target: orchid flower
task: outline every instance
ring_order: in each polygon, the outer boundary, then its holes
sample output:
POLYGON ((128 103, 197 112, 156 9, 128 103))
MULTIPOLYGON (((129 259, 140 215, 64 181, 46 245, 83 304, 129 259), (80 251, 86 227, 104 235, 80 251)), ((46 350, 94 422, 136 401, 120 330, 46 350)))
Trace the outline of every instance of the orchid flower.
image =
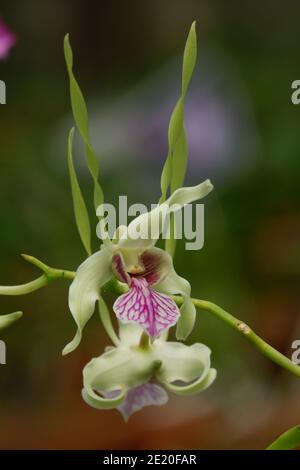
POLYGON ((0 60, 5 59, 8 55, 11 48, 15 43, 16 41, 16 37, 14 33, 10 31, 3 21, 2 21, 0 17, 0 60))
POLYGON ((110 409, 117 408, 122 414, 126 421, 132 413, 146 406, 153 405, 164 405, 168 400, 167 390, 179 395, 196 394, 210 386, 216 377, 216 370, 210 367, 210 349, 205 345, 198 343, 188 346, 178 342, 168 342, 160 338, 150 343, 143 344, 140 340, 143 329, 137 324, 125 324, 120 322, 119 334, 120 340, 118 346, 108 348, 104 354, 91 360, 85 367, 83 371, 83 379, 84 385, 82 393, 84 401, 91 406, 98 409, 110 409))
MULTIPOLYGON (((128 226, 119 226, 111 240, 108 234, 104 214, 104 194, 99 181, 99 164, 90 139, 88 114, 83 95, 73 73, 73 55, 67 34, 64 41, 64 49, 70 84, 70 95, 75 124, 83 142, 88 169, 93 181, 95 214, 99 217, 100 237, 103 243, 98 252, 91 254, 91 227, 89 215, 76 173, 72 151, 74 128, 69 132, 68 147, 68 162, 75 218, 80 238, 88 256, 75 273, 69 270, 52 268, 41 261, 29 255, 22 256, 44 272, 40 277, 24 284, 12 286, 0 286, 0 295, 19 295, 28 294, 58 279, 72 280, 69 292, 69 308, 77 326, 75 337, 64 349, 63 354, 73 351, 81 341, 83 329, 93 313, 97 301, 103 325, 115 346, 108 348, 100 357, 92 359, 83 369, 83 399, 91 406, 98 409, 118 409, 126 420, 136 411, 147 406, 167 403, 169 391, 180 395, 195 394, 209 387, 216 378, 216 370, 211 368, 209 347, 199 343, 187 346, 179 342, 167 342, 168 329, 177 324, 176 336, 179 341, 185 339, 193 329, 195 318, 195 306, 208 311, 247 338, 268 358, 300 378, 300 368, 257 335, 248 325, 212 302, 198 299, 191 299, 191 287, 188 281, 177 274, 172 263, 176 245, 174 212, 180 210, 185 206, 206 196, 214 188, 209 180, 193 187, 182 187, 188 158, 188 148, 184 120, 185 97, 195 64, 197 48, 195 26, 193 22, 187 39, 183 59, 181 93, 171 115, 168 133, 168 152, 161 176, 161 195, 159 204, 149 212, 139 215, 128 226), (110 314, 102 295, 103 288, 111 280, 118 280, 109 285, 114 293, 120 293, 113 306, 119 325, 119 336, 115 333, 111 321, 110 314), (166 239, 165 250, 154 246, 166 228, 170 230, 171 237, 166 239), (173 298, 177 293, 181 297, 173 298)), ((0 328, 4 328, 21 316, 21 311, 8 315, 0 316, 0 328)), ((1 55, 1 23, 0 19, 0 59, 1 55)))
MULTIPOLYGON (((83 328, 94 312, 96 301, 101 299, 101 289, 111 278, 115 277, 121 282, 128 285, 129 291, 118 298, 112 308, 121 322, 136 322, 141 325, 148 335, 153 338, 157 337, 164 331, 177 323, 177 339, 185 339, 193 329, 195 318, 195 308, 190 298, 191 287, 188 281, 178 275, 173 266, 172 257, 165 251, 154 246, 164 227, 167 217, 174 208, 179 210, 187 204, 204 197, 213 189, 211 181, 207 180, 195 187, 181 188, 176 191, 164 202, 148 213, 142 214, 132 221, 127 227, 121 225, 111 241, 104 229, 104 220, 101 221, 103 244, 101 249, 86 259, 79 267, 69 290, 69 307, 77 326, 77 331, 75 337, 65 348, 63 353, 67 354, 75 349, 81 340, 83 328), (180 310, 169 295, 178 294, 183 295, 184 301, 180 310)), ((97 214, 102 215, 101 206, 97 214)))

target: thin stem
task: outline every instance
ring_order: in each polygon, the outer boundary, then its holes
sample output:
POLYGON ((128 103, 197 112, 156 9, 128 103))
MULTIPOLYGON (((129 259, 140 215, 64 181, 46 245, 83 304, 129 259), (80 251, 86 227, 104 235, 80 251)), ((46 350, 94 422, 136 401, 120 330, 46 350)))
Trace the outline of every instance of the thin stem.
MULTIPOLYGON (((213 303, 208 301, 197 299, 192 299, 194 305, 198 308, 206 310, 213 314, 235 330, 240 333, 256 346, 259 351, 270 360, 300 378, 300 367, 295 364, 289 359, 266 342, 260 337, 245 323, 232 315, 220 307, 213 303)), ((183 303, 183 299, 177 296, 173 298, 179 306, 183 303)))
POLYGON ((75 276, 75 272, 60 269, 52 268, 45 264, 39 260, 31 256, 27 255, 21 255, 25 260, 36 266, 44 272, 44 274, 36 279, 30 282, 21 285, 9 286, 0 286, 0 295, 15 296, 21 295, 28 294, 37 290, 47 285, 51 282, 58 279, 67 279, 72 280, 75 276))
POLYGON ((33 256, 22 254, 21 256, 27 261, 34 265, 43 271, 48 279, 51 280, 55 280, 61 278, 70 279, 68 280, 73 280, 75 276, 75 272, 71 271, 53 268, 47 265, 33 256))
POLYGON ((21 285, 9 286, 0 286, 0 295, 15 296, 21 295, 28 294, 43 287, 48 284, 48 280, 46 275, 44 273, 43 275, 36 279, 30 282, 21 285))

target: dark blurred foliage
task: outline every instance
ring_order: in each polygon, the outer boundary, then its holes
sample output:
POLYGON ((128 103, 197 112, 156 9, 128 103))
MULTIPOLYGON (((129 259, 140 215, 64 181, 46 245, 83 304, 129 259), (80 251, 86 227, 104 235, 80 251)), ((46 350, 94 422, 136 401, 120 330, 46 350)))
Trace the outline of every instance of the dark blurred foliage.
MULTIPOLYGON (((209 175, 200 147, 196 165, 188 175, 187 183, 209 176, 217 184, 214 193, 206 199, 205 248, 199 252, 185 252, 181 243, 176 256, 176 270, 193 282, 193 295, 214 301, 249 323, 268 341, 290 357, 292 340, 300 338, 299 295, 300 269, 300 209, 299 191, 300 169, 300 108, 291 104, 291 82, 299 78, 298 42, 300 5, 296 0, 282 2, 269 0, 248 2, 207 0, 169 1, 102 1, 15 0, 2 2, 0 14, 18 37, 18 42, 5 62, 0 63, 0 77, 7 84, 7 105, 0 107, 1 158, 0 215, 0 284, 18 284, 33 279, 39 273, 18 256, 27 252, 54 266, 75 269, 85 256, 74 223, 66 160, 66 136, 71 123, 67 76, 62 51, 63 35, 69 31, 75 55, 76 72, 90 107, 99 112, 181 55, 190 23, 196 18, 199 48, 213 51, 225 63, 229 63, 239 87, 235 98, 249 113, 252 129, 247 155, 237 155, 234 172, 211 166, 209 175)), ((212 347, 212 364, 218 368, 217 382, 201 396, 193 398, 172 398, 166 407, 146 410, 134 416, 126 426, 116 411, 98 412, 85 406, 80 397, 82 367, 92 357, 100 354, 108 343, 96 314, 88 324, 80 348, 67 358, 61 358, 61 350, 73 335, 75 328, 67 307, 67 286, 63 281, 29 296, 17 298, 1 298, 1 314, 21 309, 26 313, 21 321, 0 334, 7 344, 7 366, 1 366, 0 448, 262 448, 287 428, 299 422, 299 385, 296 380, 262 357, 253 347, 206 312, 200 312, 195 331, 189 341, 201 341, 212 347)), ((155 202, 159 195, 159 178, 167 143, 167 120, 163 120, 165 140, 154 159, 156 164, 143 160, 127 160, 127 155, 117 154, 114 168, 104 168, 102 179, 107 201, 116 202, 118 194, 128 194, 131 202, 155 202)), ((79 162, 81 183, 87 197, 91 200, 91 185, 83 164, 79 162)), ((180 66, 172 74, 172 86, 179 90, 180 66)), ((146 99, 143 103, 145 126, 149 121, 146 99)), ((124 121, 130 112, 130 99, 123 110, 124 121)), ((192 88, 201 93, 201 81, 194 81, 192 88)), ((202 64, 199 52, 197 73, 201 76, 202 64)), ((111 140, 115 140, 114 125, 111 120, 111 140)), ((101 138, 97 145, 101 154, 101 138)), ((102 154, 102 161, 111 156, 102 154)))

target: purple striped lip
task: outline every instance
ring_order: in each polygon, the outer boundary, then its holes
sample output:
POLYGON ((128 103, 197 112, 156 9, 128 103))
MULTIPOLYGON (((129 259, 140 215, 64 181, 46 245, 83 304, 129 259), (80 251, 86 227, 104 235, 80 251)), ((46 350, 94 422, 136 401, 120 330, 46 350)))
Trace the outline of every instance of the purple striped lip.
POLYGON ((149 336, 153 337, 157 337, 165 330, 176 324, 180 315, 180 312, 175 302, 169 296, 160 293, 151 288, 146 279, 142 277, 132 277, 129 292, 118 297, 113 306, 113 309, 119 319, 124 322, 136 322, 142 326, 149 336))

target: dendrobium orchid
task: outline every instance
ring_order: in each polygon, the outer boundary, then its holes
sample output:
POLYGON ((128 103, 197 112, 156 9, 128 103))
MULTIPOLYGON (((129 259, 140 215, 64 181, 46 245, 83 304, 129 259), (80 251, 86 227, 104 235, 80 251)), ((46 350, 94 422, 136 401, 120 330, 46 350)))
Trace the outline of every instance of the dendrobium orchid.
MULTIPOLYGON (((100 222, 103 244, 100 250, 89 257, 79 266, 69 291, 69 307, 77 325, 77 331, 75 337, 65 348, 62 353, 66 354, 77 348, 82 336, 82 330, 94 311, 96 301, 101 299, 101 289, 112 277, 116 277, 122 284, 127 284, 129 291, 118 298, 113 307, 114 311, 121 322, 135 322, 142 326, 148 335, 153 338, 157 337, 164 331, 177 323, 177 339, 184 339, 189 335, 193 328, 195 320, 195 308, 190 298, 191 287, 188 281, 178 275, 173 266, 172 257, 165 251, 154 246, 163 230, 171 212, 179 210, 187 204, 204 197, 213 189, 211 181, 207 180, 197 186, 177 189, 167 200, 148 213, 142 214, 132 221, 127 227, 121 225, 111 241, 106 231, 104 219, 100 222), (183 296, 184 300, 180 310, 169 295, 179 294, 183 296)), ((97 215, 103 215, 100 207, 97 215)))
MULTIPOLYGON (((0 295, 18 296, 31 293, 58 279, 72 280, 69 291, 69 308, 78 328, 73 339, 63 350, 63 355, 73 351, 81 341, 83 329, 93 313, 97 302, 102 323, 114 345, 108 348, 100 357, 92 359, 83 369, 83 400, 96 409, 118 409, 126 420, 135 412, 146 406, 166 404, 169 391, 181 395, 198 393, 211 385, 216 376, 216 370, 211 368, 209 347, 199 343, 187 346, 180 342, 167 341, 169 327, 176 325, 176 338, 183 341, 193 329, 196 315, 195 307, 206 310, 246 337, 267 357, 300 378, 300 368, 257 335, 249 326, 220 307, 209 301, 191 298, 191 287, 189 282, 177 274, 173 265, 173 256, 175 251, 176 227, 174 212, 179 211, 186 205, 205 197, 214 188, 209 180, 193 187, 182 187, 188 158, 188 149, 184 118, 185 97, 196 61, 197 41, 194 21, 188 36, 183 57, 181 93, 172 113, 168 130, 168 154, 162 171, 160 183, 161 191, 160 204, 150 211, 138 216, 127 226, 120 225, 110 239, 105 216, 104 193, 99 181, 99 163, 90 139, 88 113, 84 98, 73 72, 73 55, 68 35, 64 38, 64 51, 70 83, 70 95, 75 124, 84 144, 87 166, 94 185, 94 208, 99 220, 97 233, 103 242, 98 252, 92 254, 91 226, 89 212, 80 188, 73 159, 73 140, 75 128, 70 129, 68 141, 68 162, 75 218, 79 235, 88 257, 75 272, 64 269, 53 268, 32 256, 21 255, 28 261, 43 271, 41 276, 24 284, 12 286, 0 286, 0 295), (115 332, 108 308, 103 297, 105 285, 107 290, 118 295, 113 306, 119 327, 119 335, 115 332), (155 246, 162 233, 166 239, 164 250, 155 246)), ((3 27, 0 19, 0 57, 6 54, 9 42, 14 40, 3 27)), ((22 316, 21 311, 0 316, 0 329, 4 328, 22 316)))
POLYGON ((160 337, 151 343, 141 341, 143 329, 139 325, 132 323, 125 324, 120 322, 119 327, 119 336, 120 341, 117 347, 108 348, 104 354, 97 358, 92 359, 85 367, 83 371, 84 384, 82 395, 87 404, 98 409, 108 409, 117 408, 122 414, 126 421, 131 414, 146 406, 153 405, 161 405, 166 403, 168 399, 167 391, 182 395, 195 394, 208 388, 216 378, 216 370, 210 367, 210 349, 205 345, 198 343, 188 346, 178 342, 169 342, 160 337))

